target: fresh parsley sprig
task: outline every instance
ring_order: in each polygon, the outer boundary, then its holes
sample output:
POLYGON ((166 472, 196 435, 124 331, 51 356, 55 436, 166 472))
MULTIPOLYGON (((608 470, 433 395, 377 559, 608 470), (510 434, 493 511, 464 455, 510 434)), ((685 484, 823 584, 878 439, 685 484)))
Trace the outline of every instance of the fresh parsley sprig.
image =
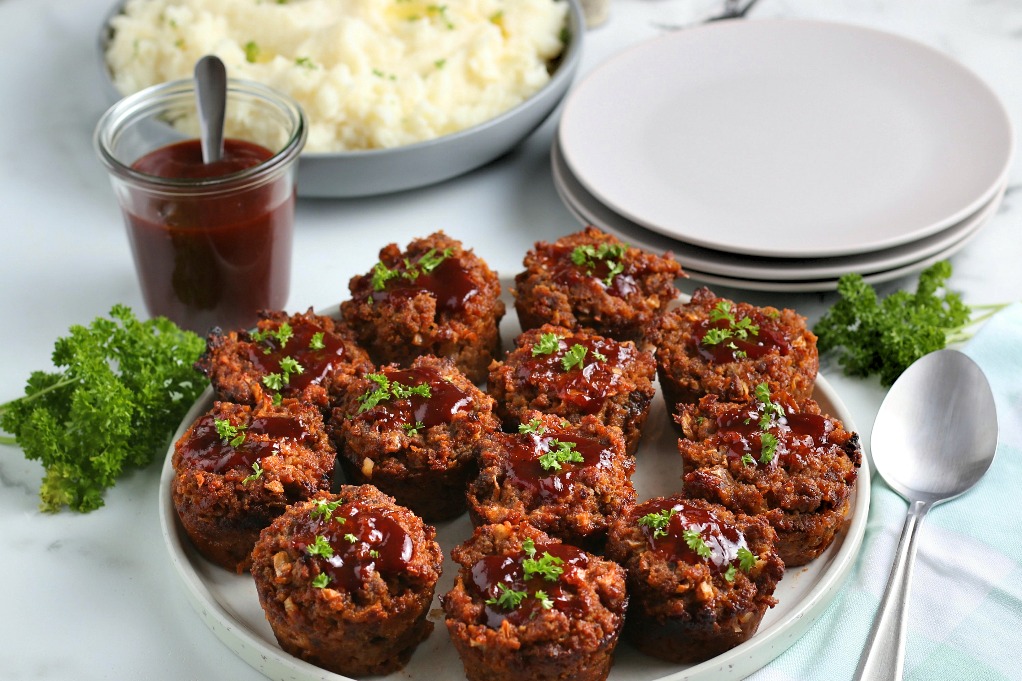
POLYGON ((528 595, 526 591, 513 589, 502 583, 497 583, 497 587, 501 593, 496 597, 489 598, 485 601, 487 605, 497 605, 506 610, 513 610, 520 606, 528 595))
POLYGON ((399 277, 414 281, 423 274, 430 274, 453 254, 453 249, 449 247, 441 251, 431 248, 422 255, 414 262, 408 258, 403 259, 404 271, 389 267, 382 262, 378 262, 374 265, 371 275, 371 284, 374 291, 383 291, 390 280, 399 277))
POLYGON ((576 449, 576 443, 572 442, 566 442, 554 439, 550 441, 547 451, 539 457, 539 463, 544 470, 549 470, 560 471, 562 468, 562 464, 571 462, 580 463, 584 461, 582 454, 576 449))
POLYGON ((31 373, 22 397, 0 405, 0 428, 11 436, 0 436, 0 444, 21 446, 26 458, 40 461, 45 471, 40 490, 41 510, 54 513, 66 506, 83 513, 103 506, 103 494, 127 469, 148 465, 157 452, 163 452, 180 421, 207 383, 192 367, 205 347, 205 340, 162 317, 140 322, 128 307, 119 304, 111 309, 110 318, 97 318, 88 326, 71 326, 69 335, 56 340, 51 360, 57 371, 31 373))
POLYGON ((430 386, 426 383, 422 383, 416 386, 407 386, 399 382, 390 380, 382 373, 369 374, 366 378, 373 382, 377 385, 369 389, 359 399, 360 405, 357 413, 363 413, 383 402, 393 399, 403 399, 418 396, 428 399, 431 395, 430 386))
POLYGON ((557 352, 560 348, 559 342, 564 338, 554 333, 543 333, 540 337, 539 341, 533 345, 531 352, 533 357, 550 354, 557 352))
POLYGON ((214 418, 214 426, 217 433, 223 441, 233 447, 238 447, 245 441, 246 435, 244 431, 247 427, 243 425, 237 426, 232 424, 229 420, 214 418))
POLYGON ((678 513, 677 509, 672 508, 670 509, 662 509, 661 511, 649 513, 639 518, 638 523, 641 526, 645 526, 653 530, 653 539, 667 536, 668 533, 667 528, 672 517, 678 513))
MULTIPOLYGON (((713 346, 730 339, 746 340, 751 336, 757 336, 759 332, 759 326, 752 323, 751 319, 747 317, 737 319, 731 303, 726 300, 719 300, 709 314, 709 321, 714 322, 727 322, 727 327, 712 327, 706 331, 701 341, 704 346, 713 346)), ((733 345, 732 340, 731 349, 738 351, 737 346, 733 345)))
POLYGON ((613 244, 606 242, 601 242, 598 247, 591 244, 585 244, 574 247, 570 257, 573 263, 578 266, 585 268, 588 274, 592 274, 601 260, 608 266, 608 274, 602 281, 606 287, 611 286, 615 277, 624 272, 624 264, 622 259, 628 249, 628 245, 623 243, 613 244))
POLYGON ((839 279, 837 291, 840 297, 815 325, 813 331, 818 337, 818 348, 821 354, 831 353, 847 375, 864 377, 877 374, 882 384, 891 385, 909 365, 926 354, 968 339, 971 335, 970 328, 986 319, 1008 304, 969 306, 962 301, 960 295, 945 288, 952 273, 951 263, 945 260, 935 263, 921 272, 915 292, 899 290, 879 300, 876 290, 856 274, 846 274, 839 279))

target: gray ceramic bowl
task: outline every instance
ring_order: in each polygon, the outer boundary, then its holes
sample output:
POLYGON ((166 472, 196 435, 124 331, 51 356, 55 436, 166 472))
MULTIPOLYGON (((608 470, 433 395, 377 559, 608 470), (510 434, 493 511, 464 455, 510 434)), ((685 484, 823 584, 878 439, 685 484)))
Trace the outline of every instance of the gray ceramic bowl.
MULTIPOLYGON (((566 94, 578 69, 585 30, 585 23, 579 0, 567 0, 569 5, 568 38, 565 50, 555 67, 550 81, 539 91, 523 103, 481 124, 465 130, 424 142, 388 149, 348 152, 321 153, 307 152, 301 154, 298 169, 298 193, 307 197, 351 198, 388 193, 430 185, 458 176, 481 166, 509 151, 521 142, 547 118, 566 94)), ((99 38, 99 57, 106 89, 113 101, 120 97, 105 66, 104 56, 111 32, 108 20, 122 11, 124 1, 120 0, 111 10, 101 28, 99 38)))

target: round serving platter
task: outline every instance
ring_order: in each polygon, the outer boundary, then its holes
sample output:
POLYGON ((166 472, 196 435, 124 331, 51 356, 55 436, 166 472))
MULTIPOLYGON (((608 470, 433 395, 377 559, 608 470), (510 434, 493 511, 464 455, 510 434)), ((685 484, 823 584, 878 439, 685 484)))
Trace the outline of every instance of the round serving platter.
MULTIPOLYGON (((788 571, 778 585, 774 595, 780 602, 765 615, 758 633, 746 643, 700 664, 681 666, 648 657, 621 641, 609 679, 615 681, 704 681, 742 678, 768 663, 785 650, 817 620, 837 594, 858 555, 866 525, 870 495, 868 463, 863 459, 848 521, 829 549, 809 565, 788 571)), ((252 576, 231 573, 205 560, 192 546, 178 520, 171 498, 173 445, 164 462, 160 481, 159 514, 169 557, 180 578, 188 600, 212 633, 240 658, 269 678, 282 681, 339 681, 350 678, 334 674, 291 656, 279 647, 261 609, 252 576)), ((458 567, 449 559, 450 549, 472 535, 472 525, 466 515, 437 525, 437 538, 445 553, 444 569, 429 618, 436 624, 430 637, 418 647, 407 668, 381 678, 390 680, 457 681, 464 679, 462 664, 448 637, 438 597, 450 590, 458 567)), ((659 392, 653 403, 638 453, 634 481, 640 500, 681 490, 682 463, 676 448, 676 435, 659 392)), ((843 421, 849 430, 855 430, 850 413, 829 383, 820 375, 813 395, 824 411, 843 421)), ((212 406, 212 390, 207 388, 188 412, 174 437, 175 442, 192 422, 212 406)), ((521 330, 513 311, 501 322, 501 334, 506 348, 521 330)), ((319 313, 337 316, 337 306, 319 313)), ((504 300, 511 307, 506 280, 504 300)))

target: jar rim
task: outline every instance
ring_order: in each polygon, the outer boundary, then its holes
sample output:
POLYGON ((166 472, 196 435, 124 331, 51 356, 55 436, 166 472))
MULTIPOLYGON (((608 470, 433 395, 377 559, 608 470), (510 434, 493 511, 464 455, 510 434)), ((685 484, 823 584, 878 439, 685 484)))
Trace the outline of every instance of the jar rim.
POLYGON ((98 121, 93 137, 94 145, 101 160, 108 170, 121 180, 144 186, 148 189, 176 194, 193 192, 200 193, 243 189, 273 179, 296 160, 304 145, 308 130, 305 115, 299 104, 283 93, 257 82, 241 79, 227 78, 228 99, 233 93, 247 96, 270 105, 280 111, 291 124, 290 134, 284 145, 269 158, 258 165, 225 175, 208 178, 168 178, 141 172, 122 162, 110 149, 116 131, 134 118, 175 100, 195 96, 195 80, 181 79, 153 85, 123 98, 110 107, 98 121))

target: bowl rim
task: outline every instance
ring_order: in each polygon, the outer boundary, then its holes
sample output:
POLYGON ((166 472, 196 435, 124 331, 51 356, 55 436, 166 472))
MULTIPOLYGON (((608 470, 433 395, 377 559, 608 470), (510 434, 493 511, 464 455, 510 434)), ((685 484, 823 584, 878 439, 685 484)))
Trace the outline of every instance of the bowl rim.
MULTIPOLYGON (((536 102, 561 89, 566 89, 580 62, 586 27, 581 0, 554 0, 568 5, 567 22, 564 28, 568 34, 564 49, 557 59, 556 66, 549 80, 538 90, 521 102, 491 118, 464 129, 422 141, 391 147, 344 151, 301 151, 300 158, 309 161, 350 159, 363 158, 370 159, 400 152, 414 153, 443 144, 454 144, 463 139, 476 136, 491 128, 500 126, 505 121, 534 106, 536 102)), ((110 95, 118 99, 133 95, 123 95, 117 90, 105 57, 109 42, 113 34, 112 19, 122 12, 128 0, 117 0, 105 16, 100 27, 97 43, 100 69, 110 95)))

